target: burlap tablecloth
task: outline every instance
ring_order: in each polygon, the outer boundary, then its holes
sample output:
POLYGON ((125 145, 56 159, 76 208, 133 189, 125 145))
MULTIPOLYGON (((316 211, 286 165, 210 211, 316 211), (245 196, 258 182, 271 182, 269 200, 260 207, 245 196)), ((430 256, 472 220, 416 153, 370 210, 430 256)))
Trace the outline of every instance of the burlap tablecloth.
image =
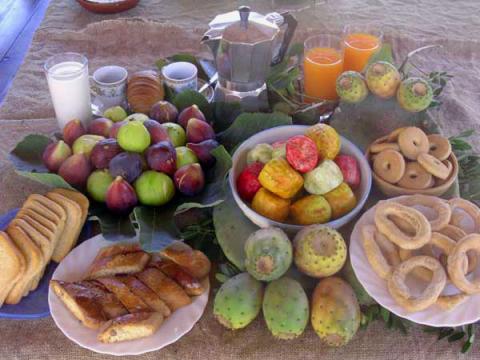
MULTIPOLYGON (((169 0, 142 0, 138 7, 122 14, 107 16, 87 13, 72 0, 52 0, 45 19, 35 36, 30 50, 0 111, 0 213, 17 206, 33 191, 42 191, 42 186, 16 176, 8 162, 7 154, 24 135, 33 132, 51 133, 57 129, 42 67, 47 56, 64 51, 84 52, 90 60, 90 70, 106 64, 116 64, 126 66, 130 72, 150 67, 160 57, 180 51, 195 52, 203 51, 197 42, 214 14, 233 9, 240 3, 247 3, 263 11, 271 11, 274 1, 169 0)), ((450 135, 469 128, 480 129, 477 119, 480 108, 480 47, 478 31, 480 27, 480 2, 435 0, 422 1, 400 0, 330 0, 327 4, 297 14, 300 24, 297 39, 302 39, 308 34, 320 32, 339 33, 345 23, 377 23, 385 26, 386 39, 392 42, 398 54, 402 55, 419 46, 429 43, 444 44, 444 51, 419 55, 419 64, 429 64, 428 70, 443 69, 455 75, 455 80, 446 90, 444 106, 433 114, 446 134, 450 135)), ((246 358, 253 359, 273 358, 284 359, 309 358, 336 359, 425 359, 480 358, 480 348, 477 344, 468 355, 459 355, 459 345, 452 346, 445 341, 437 343, 434 336, 423 333, 419 327, 410 328, 408 336, 386 329, 378 322, 365 331, 360 331, 351 343, 341 349, 331 349, 321 344, 310 327, 300 339, 292 341, 278 341, 271 337, 260 318, 245 330, 234 332, 224 330, 212 317, 210 303, 204 316, 188 335, 159 352, 143 355, 145 359, 209 358, 214 359, 246 358)), ((42 320, 24 321, 0 320, 0 359, 64 359, 111 358, 82 349, 67 339, 57 328, 50 317, 42 320)), ((475 144, 480 144, 477 136, 475 144)))

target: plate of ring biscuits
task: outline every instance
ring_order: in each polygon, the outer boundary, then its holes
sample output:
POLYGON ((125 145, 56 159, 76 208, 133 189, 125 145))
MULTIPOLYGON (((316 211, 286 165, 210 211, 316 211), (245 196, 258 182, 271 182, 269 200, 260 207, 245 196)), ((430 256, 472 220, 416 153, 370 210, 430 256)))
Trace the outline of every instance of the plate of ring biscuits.
MULTIPOLYGON (((71 250, 77 242, 87 217, 89 202, 85 196, 74 190, 56 188, 44 195, 36 194, 30 195, 20 209, 13 210, 1 217, 0 236, 0 290, 0 318, 19 319, 34 319, 49 316, 49 312, 47 296, 48 292, 48 283, 57 265, 71 250)), ((84 234, 89 228, 85 227, 84 234)))
POLYGON ((458 163, 447 138, 439 134, 427 134, 421 129, 417 127, 403 127, 395 130, 389 134, 374 141, 367 149, 366 156, 371 164, 374 182, 379 189, 387 196, 395 196, 417 194, 440 196, 448 191, 457 178, 458 172, 458 163))
POLYGON ((97 235, 78 246, 59 264, 50 283, 50 289, 48 298, 52 316, 56 324, 68 338, 83 347, 99 353, 121 356, 128 355, 137 355, 160 349, 174 342, 191 330, 194 325, 201 317, 208 302, 210 261, 202 252, 194 250, 182 242, 178 242, 159 252, 149 253, 142 250, 139 243, 135 239, 126 243, 112 243, 97 235))
POLYGON ((397 315, 417 323, 437 327, 446 327, 459 326, 475 322, 480 319, 480 237, 480 209, 474 204, 462 198, 454 198, 446 200, 433 196, 418 194, 397 197, 382 201, 364 213, 355 225, 350 238, 350 253, 352 265, 357 278, 366 290, 379 304, 397 315))

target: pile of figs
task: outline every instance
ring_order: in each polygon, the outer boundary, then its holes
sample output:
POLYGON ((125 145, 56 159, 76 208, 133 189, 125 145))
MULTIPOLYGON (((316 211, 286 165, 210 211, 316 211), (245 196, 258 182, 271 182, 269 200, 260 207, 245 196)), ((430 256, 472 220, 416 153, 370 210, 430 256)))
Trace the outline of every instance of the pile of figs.
POLYGON ((79 120, 72 120, 63 128, 63 139, 49 144, 45 149, 42 157, 44 165, 51 172, 57 173, 68 183, 81 191, 86 191, 93 200, 105 203, 110 210, 117 213, 127 213, 139 203, 145 205, 160 206, 170 201, 177 192, 190 196, 196 195, 204 189, 205 181, 204 170, 214 164, 215 160, 210 151, 218 146, 213 129, 200 109, 195 104, 179 112, 174 105, 166 101, 159 101, 153 105, 149 116, 137 112, 128 116, 125 110, 119 106, 105 110, 104 117, 93 119, 86 128, 79 120))

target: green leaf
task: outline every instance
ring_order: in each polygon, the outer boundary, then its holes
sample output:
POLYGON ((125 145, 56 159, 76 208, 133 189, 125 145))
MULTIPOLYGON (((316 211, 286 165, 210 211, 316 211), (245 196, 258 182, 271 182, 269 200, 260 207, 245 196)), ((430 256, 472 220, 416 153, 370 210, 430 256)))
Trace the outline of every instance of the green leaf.
POLYGON ((364 69, 364 72, 366 69, 371 64, 380 61, 385 61, 394 64, 393 54, 392 47, 389 43, 384 43, 382 47, 375 53, 371 56, 367 64, 364 69))
POLYGON ((224 202, 217 206, 213 210, 213 219, 217 240, 223 252, 228 260, 241 270, 245 270, 245 257, 244 246, 246 239, 255 231, 259 228, 251 222, 243 213, 237 205, 234 199, 230 189, 229 189, 224 202))
POLYGON ((17 170, 43 172, 48 172, 48 171, 43 164, 42 159, 42 155, 47 145, 53 141, 50 138, 44 135, 36 134, 30 134, 23 138, 10 153, 10 160, 17 170))
POLYGON ((439 332, 439 334, 437 338, 437 340, 440 340, 453 334, 454 332, 454 328, 442 328, 439 332))
POLYGON ((295 56, 299 56, 303 55, 304 51, 304 45, 302 42, 298 42, 298 43, 291 44, 288 50, 287 54, 287 58, 290 57, 295 56))
POLYGON ((90 218, 88 219, 98 221, 101 229, 102 234, 106 240, 119 242, 124 241, 136 236, 136 231, 129 216, 128 215, 122 216, 117 215, 108 210, 105 205, 95 202, 91 202, 89 210, 90 218))
POLYGON ((222 144, 230 151, 251 136, 266 129, 278 126, 288 125, 292 125, 292 118, 285 114, 276 112, 274 113, 244 113, 237 117, 231 126, 224 131, 218 134, 217 139, 222 144))
POLYGON ((229 127, 239 115, 243 112, 241 106, 240 102, 215 102, 211 105, 213 106, 214 120, 213 126, 216 133, 223 131, 229 127))
POLYGON ((389 311, 386 309, 382 307, 381 306, 380 313, 384 322, 388 322, 391 315, 389 311))
POLYGON ((461 339, 466 336, 465 332, 461 331, 459 331, 449 336, 447 340, 449 341, 447 342, 453 342, 457 341, 461 339))
POLYGON ((14 170, 19 175, 47 186, 54 188, 60 188, 73 189, 62 177, 56 174, 52 173, 45 173, 14 170))
POLYGON ((218 282, 223 284, 224 283, 227 281, 228 281, 229 277, 221 273, 217 273, 216 272, 215 277, 218 282))
POLYGON ((196 91, 192 90, 186 90, 174 96, 173 103, 177 108, 180 111, 192 105, 197 105, 203 113, 208 120, 212 119, 213 115, 212 109, 205 96, 196 91))

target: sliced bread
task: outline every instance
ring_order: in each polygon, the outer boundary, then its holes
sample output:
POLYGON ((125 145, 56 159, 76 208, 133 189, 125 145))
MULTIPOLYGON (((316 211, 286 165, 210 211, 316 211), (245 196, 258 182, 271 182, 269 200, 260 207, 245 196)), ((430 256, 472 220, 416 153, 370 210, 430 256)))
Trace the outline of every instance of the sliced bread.
POLYGON ((88 278, 92 279, 117 275, 120 274, 131 274, 139 272, 143 270, 150 259, 150 255, 145 252, 134 252, 132 253, 118 254, 100 258, 93 262, 89 269, 88 278))
POLYGON ((1 307, 11 290, 23 276, 26 269, 25 260, 21 252, 6 232, 0 232, 0 307, 1 307))
POLYGON ((95 279, 107 288, 106 289, 115 295, 119 300, 127 309, 130 313, 143 312, 148 312, 153 311, 140 297, 136 295, 121 281, 114 277, 104 277, 95 279))
POLYGON ((163 318, 162 314, 153 312, 140 312, 142 313, 128 314, 109 321, 102 326, 97 337, 98 340, 104 343, 114 343, 142 338, 150 336, 156 332, 163 322, 163 318))

